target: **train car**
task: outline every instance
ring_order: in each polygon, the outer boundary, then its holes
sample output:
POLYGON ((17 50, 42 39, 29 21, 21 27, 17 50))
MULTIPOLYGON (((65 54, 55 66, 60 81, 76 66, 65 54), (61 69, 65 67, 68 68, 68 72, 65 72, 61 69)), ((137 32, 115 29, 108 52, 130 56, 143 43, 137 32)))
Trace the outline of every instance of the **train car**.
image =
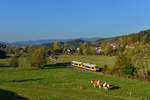
POLYGON ((81 68, 82 68, 82 62, 78 62, 78 67, 81 68))
POLYGON ((76 61, 72 61, 72 66, 74 67, 78 67, 78 62, 76 61))
POLYGON ((87 68, 88 63, 83 63, 83 64, 82 68, 85 69, 87 68))
POLYGON ((100 71, 101 67, 100 69, 97 65, 94 64, 84 63, 76 61, 72 61, 72 66, 85 69, 91 71, 100 71))

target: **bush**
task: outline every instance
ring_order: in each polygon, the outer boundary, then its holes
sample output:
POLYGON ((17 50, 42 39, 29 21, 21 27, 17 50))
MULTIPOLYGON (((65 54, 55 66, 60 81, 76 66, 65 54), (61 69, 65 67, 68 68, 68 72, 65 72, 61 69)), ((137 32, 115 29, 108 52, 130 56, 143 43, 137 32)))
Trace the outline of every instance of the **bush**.
POLYGON ((107 64, 106 66, 105 64, 102 70, 102 71, 106 71, 108 68, 107 64))
POLYGON ((46 64, 46 58, 44 50, 42 48, 37 50, 33 53, 32 58, 32 65, 33 67, 37 67, 41 69, 43 69, 45 64, 46 64))
POLYGON ((18 67, 19 63, 18 65, 18 58, 16 56, 12 56, 14 57, 11 57, 9 64, 10 67, 18 67))
POLYGON ((131 75, 132 76, 137 75, 137 70, 134 66, 134 65, 130 63, 127 63, 123 66, 122 71, 123 73, 127 75, 131 75))

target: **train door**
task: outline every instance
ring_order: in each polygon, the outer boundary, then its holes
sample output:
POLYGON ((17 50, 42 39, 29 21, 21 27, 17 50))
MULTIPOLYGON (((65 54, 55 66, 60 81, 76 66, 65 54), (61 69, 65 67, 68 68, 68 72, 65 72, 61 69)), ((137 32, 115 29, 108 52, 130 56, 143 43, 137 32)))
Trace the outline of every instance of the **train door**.
POLYGON ((75 66, 75 62, 74 61, 72 65, 73 65, 74 68, 75 66))
POLYGON ((78 63, 78 67, 80 67, 79 61, 78 63))
POLYGON ((94 71, 96 71, 96 66, 94 66, 94 71))
POLYGON ((86 64, 84 64, 84 69, 86 69, 86 64))
POLYGON ((92 65, 90 65, 90 69, 92 72, 92 65))
POLYGON ((83 64, 81 62, 80 66, 82 69, 83 64))

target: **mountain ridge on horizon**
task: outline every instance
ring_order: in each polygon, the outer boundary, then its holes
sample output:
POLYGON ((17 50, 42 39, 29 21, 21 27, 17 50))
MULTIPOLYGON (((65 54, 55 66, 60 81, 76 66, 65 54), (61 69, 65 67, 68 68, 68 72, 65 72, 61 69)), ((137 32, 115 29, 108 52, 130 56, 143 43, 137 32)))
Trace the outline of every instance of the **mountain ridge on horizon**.
POLYGON ((8 46, 21 46, 34 45, 41 45, 47 43, 52 43, 56 41, 62 42, 66 42, 70 40, 75 40, 79 39, 85 41, 93 41, 98 40, 103 38, 98 37, 94 37, 90 38, 91 37, 86 38, 82 38, 81 36, 81 38, 67 39, 47 39, 43 40, 45 39, 41 40, 32 40, 22 41, 10 42, 6 42, 0 41, 0 43, 6 44, 8 46))

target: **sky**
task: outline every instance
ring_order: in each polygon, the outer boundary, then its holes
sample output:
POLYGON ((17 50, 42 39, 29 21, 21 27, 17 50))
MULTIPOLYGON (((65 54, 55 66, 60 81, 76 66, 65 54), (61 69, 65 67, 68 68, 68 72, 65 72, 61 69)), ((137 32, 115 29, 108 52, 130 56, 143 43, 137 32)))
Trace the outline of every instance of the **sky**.
POLYGON ((125 35, 131 33, 138 32, 142 30, 150 29, 150 0, 0 0, 0 41, 10 42, 19 41, 35 40, 52 39, 67 39, 85 37, 109 37, 121 35, 125 35))

